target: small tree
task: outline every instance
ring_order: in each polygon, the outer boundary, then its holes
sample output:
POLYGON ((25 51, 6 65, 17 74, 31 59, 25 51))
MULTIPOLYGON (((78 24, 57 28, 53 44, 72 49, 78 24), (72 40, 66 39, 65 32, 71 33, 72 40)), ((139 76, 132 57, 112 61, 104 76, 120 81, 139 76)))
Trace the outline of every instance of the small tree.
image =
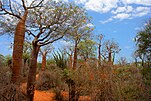
POLYGON ((44 71, 46 68, 46 56, 53 50, 53 46, 50 44, 46 46, 45 46, 40 49, 40 52, 42 56, 42 68, 40 68, 44 71))
POLYGON ((102 34, 100 34, 96 36, 98 48, 98 65, 101 65, 101 53, 102 41, 104 37, 104 35, 102 34))
POLYGON ((86 40, 81 41, 78 46, 78 53, 82 58, 83 56, 83 58, 86 63, 87 59, 95 57, 95 51, 96 49, 95 45, 96 43, 94 41, 90 39, 86 39, 86 40))
POLYGON ((114 61, 115 55, 117 52, 118 54, 120 50, 119 47, 118 43, 114 42, 116 41, 110 40, 108 40, 104 42, 104 46, 103 51, 106 56, 107 53, 108 62, 113 63, 114 61))

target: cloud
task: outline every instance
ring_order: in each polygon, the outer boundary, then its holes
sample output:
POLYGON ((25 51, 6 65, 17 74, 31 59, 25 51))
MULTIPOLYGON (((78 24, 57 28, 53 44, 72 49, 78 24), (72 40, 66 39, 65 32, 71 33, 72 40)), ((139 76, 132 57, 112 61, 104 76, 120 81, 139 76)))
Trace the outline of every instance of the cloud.
POLYGON ((112 17, 115 19, 120 19, 121 20, 129 18, 131 15, 129 14, 123 13, 119 13, 121 14, 116 14, 118 15, 112 17))
POLYGON ((151 9, 151 8, 147 7, 137 7, 133 13, 134 13, 133 16, 140 17, 145 15, 149 13, 150 13, 151 9))
POLYGON ((140 5, 151 6, 151 1, 149 0, 120 0, 124 3, 122 4, 136 4, 140 5))
POLYGON ((150 13, 151 9, 150 7, 146 7, 142 6, 136 7, 135 8, 131 6, 127 6, 125 7, 118 7, 114 10, 111 11, 111 12, 113 15, 111 17, 104 21, 99 21, 103 24, 104 24, 112 21, 117 19, 120 20, 128 19, 132 19, 136 17, 141 17, 146 15, 150 13))
POLYGON ((89 10, 94 11, 100 13, 111 13, 112 15, 111 17, 104 21, 99 21, 102 23, 107 23, 113 21, 115 19, 123 20, 124 19, 131 19, 135 17, 141 17, 146 15, 150 13, 151 9, 151 1, 149 0, 75 0, 76 3, 81 4, 83 5, 86 10, 89 10))
POLYGON ((112 12, 110 13, 115 14, 119 13, 124 12, 128 13, 133 11, 133 7, 131 6, 125 6, 121 7, 117 7, 117 9, 115 10, 110 11, 112 12))
POLYGON ((111 10, 111 9, 116 7, 117 5, 118 0, 88 0, 84 2, 84 6, 87 10, 91 10, 96 12, 105 13, 111 10))
POLYGON ((102 21, 99 22, 103 24, 104 24, 112 21, 113 19, 114 18, 109 18, 109 19, 102 21))

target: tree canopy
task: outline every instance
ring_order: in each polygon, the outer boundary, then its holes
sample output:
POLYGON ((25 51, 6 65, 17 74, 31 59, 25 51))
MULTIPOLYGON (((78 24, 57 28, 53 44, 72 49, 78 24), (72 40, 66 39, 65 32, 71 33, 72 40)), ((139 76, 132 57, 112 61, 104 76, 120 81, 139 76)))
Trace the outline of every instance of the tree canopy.
MULTIPOLYGON (((142 30, 139 31, 136 36, 135 39, 136 44, 137 48, 135 52, 136 54, 140 59, 149 63, 151 63, 151 18, 145 25, 142 29, 142 30)), ((151 64, 148 64, 149 67, 151 64)))

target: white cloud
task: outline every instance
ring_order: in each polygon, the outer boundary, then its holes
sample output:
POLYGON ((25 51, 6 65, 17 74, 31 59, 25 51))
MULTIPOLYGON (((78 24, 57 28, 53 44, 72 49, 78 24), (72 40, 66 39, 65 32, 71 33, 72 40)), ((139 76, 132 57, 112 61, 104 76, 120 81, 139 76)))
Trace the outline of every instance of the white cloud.
POLYGON ((126 7, 118 7, 114 12, 112 9, 111 13, 115 14, 126 11, 126 7))
POLYGON ((114 15, 112 16, 108 19, 104 21, 99 21, 103 24, 113 21, 115 19, 123 20, 126 19, 132 19, 136 17, 141 17, 146 15, 150 13, 151 9, 150 7, 139 6, 134 8, 135 7, 130 6, 127 6, 123 7, 117 7, 117 9, 116 10, 112 10, 111 13, 114 15))
POLYGON ((133 13, 133 16, 138 17, 144 16, 144 15, 148 14, 151 10, 151 8, 147 7, 137 7, 133 13))
POLYGON ((89 1, 85 2, 84 7, 88 10, 97 11, 95 12, 105 13, 111 10, 111 9, 116 7, 117 5, 118 0, 87 0, 89 1))
POLYGON ((123 19, 128 19, 129 18, 130 20, 131 15, 129 14, 124 13, 120 13, 120 14, 115 15, 108 19, 103 21, 99 21, 103 24, 104 24, 112 21, 116 19, 125 20, 123 19))
POLYGON ((104 21, 99 21, 103 24, 110 22, 116 19, 122 20, 125 19, 132 19, 136 17, 139 17, 147 15, 149 12, 150 14, 151 8, 151 0, 75 0, 76 3, 81 4, 87 9, 85 10, 89 10, 94 11, 100 13, 109 13, 114 14, 106 20, 104 21), (134 5, 135 3, 135 7, 134 5))
POLYGON ((112 21, 113 19, 114 18, 109 18, 109 19, 102 21, 99 22, 103 24, 104 24, 112 21))
POLYGON ((142 5, 151 6, 151 0, 120 0, 125 4, 137 4, 142 5))
POLYGON ((128 13, 133 11, 133 7, 131 6, 127 6, 127 8, 126 12, 128 13))
POLYGON ((127 19, 132 15, 124 13, 119 13, 121 14, 116 14, 118 15, 112 17, 115 19, 121 19, 119 20, 127 19))
POLYGON ((86 9, 89 10, 96 11, 94 12, 104 13, 108 12, 114 8, 117 8, 116 11, 111 12, 113 13, 117 13, 125 11, 127 12, 131 12, 133 10, 132 6, 129 5, 134 4, 141 6, 139 5, 146 6, 151 6, 151 0, 75 0, 75 2, 79 4, 83 4, 86 9), (121 5, 121 4, 125 6, 121 7, 117 7, 120 5, 121 5))
POLYGON ((125 12, 128 13, 133 11, 133 7, 131 6, 124 6, 120 7, 116 7, 118 8, 116 10, 112 10, 111 13, 114 14, 125 12))

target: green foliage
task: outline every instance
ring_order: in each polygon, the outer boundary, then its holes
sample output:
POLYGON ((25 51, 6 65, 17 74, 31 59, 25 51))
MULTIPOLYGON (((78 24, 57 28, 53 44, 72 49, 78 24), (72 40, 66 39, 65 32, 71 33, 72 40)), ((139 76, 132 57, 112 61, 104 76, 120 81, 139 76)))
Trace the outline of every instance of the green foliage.
POLYGON ((138 32, 136 38, 135 36, 135 40, 137 48, 137 49, 135 53, 137 57, 138 57, 142 60, 146 62, 146 65, 147 63, 149 68, 151 65, 151 18, 146 24, 142 30, 138 32))
POLYGON ((9 68, 12 62, 12 57, 13 56, 9 55, 4 56, 0 54, 0 67, 7 66, 9 66, 9 68))
POLYGON ((62 69, 68 68, 67 67, 67 56, 60 50, 58 51, 53 53, 53 55, 56 65, 62 69))
POLYGON ((84 59, 91 58, 89 57, 94 57, 95 55, 95 51, 96 49, 95 44, 96 44, 93 40, 89 39, 87 39, 82 41, 81 41, 78 46, 78 54, 82 57, 84 57, 84 59))

